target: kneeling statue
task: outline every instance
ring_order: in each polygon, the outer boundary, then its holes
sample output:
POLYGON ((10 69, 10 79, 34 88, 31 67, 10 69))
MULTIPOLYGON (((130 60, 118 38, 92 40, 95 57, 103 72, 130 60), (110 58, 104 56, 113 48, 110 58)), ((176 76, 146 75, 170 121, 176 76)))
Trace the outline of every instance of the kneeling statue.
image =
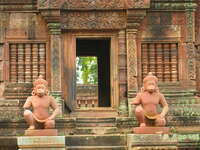
POLYGON ((143 80, 143 87, 141 88, 141 92, 139 92, 134 100, 131 104, 136 105, 135 111, 135 115, 140 124, 140 127, 151 126, 165 126, 166 124, 165 115, 167 114, 168 110, 168 105, 163 94, 159 92, 159 90, 157 86, 158 78, 155 76, 150 72, 143 80), (160 104, 162 108, 163 106, 162 112, 159 114, 157 110, 157 106, 160 104))
POLYGON ((33 86, 34 84, 34 88, 32 92, 32 96, 28 97, 23 107, 25 109, 24 113, 24 117, 29 126, 28 130, 29 129, 51 129, 55 128, 55 118, 60 112, 59 108, 54 98, 53 97, 48 95, 48 87, 47 89, 48 82, 41 77, 40 75, 38 79, 34 81, 33 86), (49 111, 50 106, 53 110, 53 112, 50 116, 49 111), (32 108, 32 112, 30 109, 28 108, 32 108))

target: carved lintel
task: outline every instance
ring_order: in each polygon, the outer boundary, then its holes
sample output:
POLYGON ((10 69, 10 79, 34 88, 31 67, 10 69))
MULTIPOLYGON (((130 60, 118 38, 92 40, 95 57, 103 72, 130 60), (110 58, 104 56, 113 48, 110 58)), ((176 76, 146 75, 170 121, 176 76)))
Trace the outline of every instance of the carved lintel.
POLYGON ((81 9, 88 10, 95 10, 93 9, 100 10, 106 10, 115 9, 113 10, 120 9, 128 9, 149 8, 150 6, 150 0, 65 0, 62 5, 61 7, 62 9, 73 10, 83 10, 81 9))
POLYGON ((126 13, 123 11, 104 12, 100 11, 94 11, 82 12, 74 11, 72 12, 64 12, 61 14, 62 22, 62 29, 74 29, 72 30, 81 29, 118 29, 125 28, 126 24, 126 13))

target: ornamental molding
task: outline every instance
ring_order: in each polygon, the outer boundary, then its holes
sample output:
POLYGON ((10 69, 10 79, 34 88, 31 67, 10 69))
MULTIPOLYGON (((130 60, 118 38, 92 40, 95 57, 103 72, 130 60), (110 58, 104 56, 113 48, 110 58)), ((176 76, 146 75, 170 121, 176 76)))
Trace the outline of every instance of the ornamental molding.
POLYGON ((125 28, 126 26, 126 13, 122 11, 123 12, 74 12, 62 13, 61 16, 62 19, 61 24, 62 24, 61 28, 64 29, 68 29, 72 30, 81 29, 118 29, 125 28))
POLYGON ((56 9, 73 10, 95 10, 93 9, 100 10, 107 10, 114 9, 112 10, 121 9, 145 9, 150 7, 150 0, 38 0, 38 9, 53 9, 58 8, 56 9))
POLYGON ((179 11, 184 11, 188 9, 193 10, 195 10, 197 6, 196 1, 194 0, 151 0, 151 7, 150 5, 151 10, 164 10, 179 11))

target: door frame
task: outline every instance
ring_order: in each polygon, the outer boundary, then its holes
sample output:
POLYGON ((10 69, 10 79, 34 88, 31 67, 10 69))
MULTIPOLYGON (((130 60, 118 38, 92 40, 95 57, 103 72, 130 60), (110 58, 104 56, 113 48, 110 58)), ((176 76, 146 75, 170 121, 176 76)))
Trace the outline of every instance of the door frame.
POLYGON ((82 32, 67 32, 62 34, 63 51, 62 52, 62 90, 65 101, 68 106, 69 107, 73 110, 77 108, 76 101, 76 76, 75 78, 76 72, 76 39, 86 38, 89 39, 110 39, 110 71, 110 86, 111 84, 110 91, 111 98, 110 100, 111 104, 111 108, 118 108, 119 104, 119 88, 118 61, 118 32, 94 32, 90 33, 82 32))

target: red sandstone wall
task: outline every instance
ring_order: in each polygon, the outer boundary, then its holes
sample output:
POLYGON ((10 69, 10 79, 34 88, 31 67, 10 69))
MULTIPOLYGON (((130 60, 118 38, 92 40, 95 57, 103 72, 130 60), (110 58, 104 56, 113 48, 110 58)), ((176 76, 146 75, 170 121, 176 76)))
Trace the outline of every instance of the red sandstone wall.
POLYGON ((18 43, 18 42, 27 43, 25 42, 33 43, 37 41, 42 42, 48 42, 48 31, 47 26, 43 18, 38 14, 30 12, 3 12, 1 13, 0 14, 0 97, 1 99, 4 89, 4 87, 5 81, 9 80, 9 43, 11 42, 18 43))

